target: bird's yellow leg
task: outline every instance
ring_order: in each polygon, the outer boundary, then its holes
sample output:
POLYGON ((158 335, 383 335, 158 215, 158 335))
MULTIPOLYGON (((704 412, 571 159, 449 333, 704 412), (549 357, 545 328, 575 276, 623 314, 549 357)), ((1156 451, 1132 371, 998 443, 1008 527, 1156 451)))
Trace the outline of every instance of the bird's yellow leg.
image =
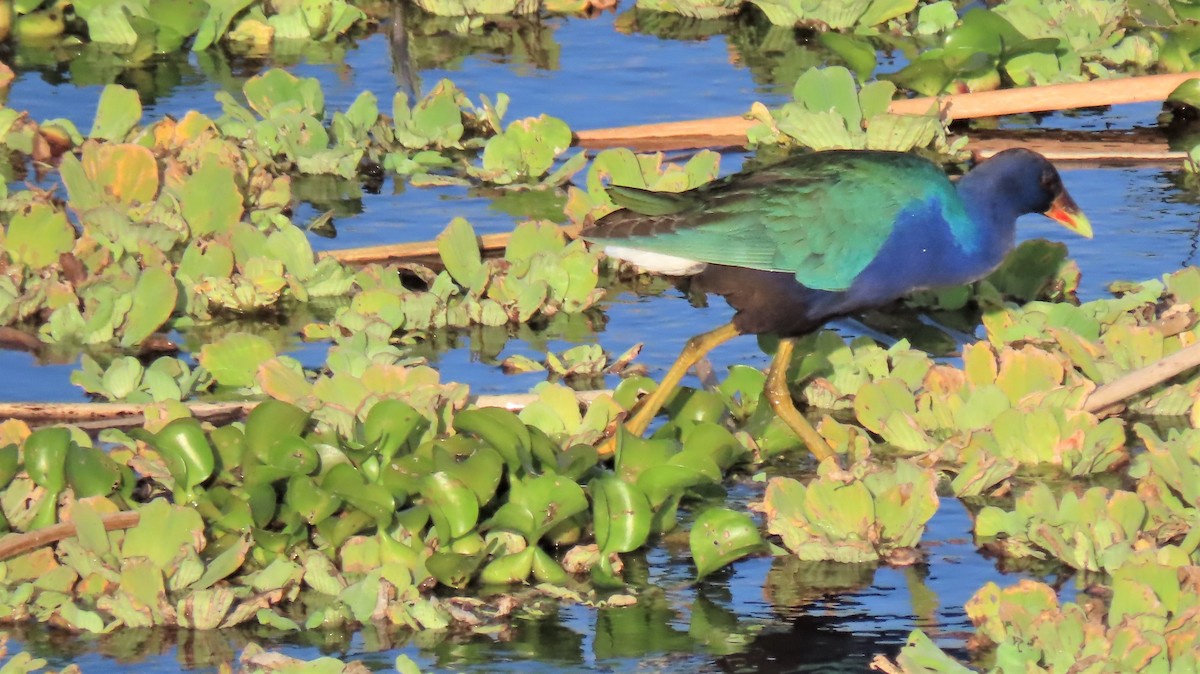
MULTIPOLYGON (((731 322, 708 332, 695 336, 688 341, 680 355, 664 376, 658 387, 651 393, 642 399, 635 414, 625 425, 626 430, 635 435, 640 435, 645 431, 678 384, 690 368, 702 359, 713 349, 723 343, 742 334, 731 322)), ((615 452, 616 440, 615 435, 602 444, 598 449, 600 456, 607 456, 615 452)))
POLYGON ((794 347, 794 339, 786 338, 780 340, 767 377, 764 392, 772 409, 803 441, 819 462, 834 455, 834 451, 795 406, 788 386, 787 371, 792 359, 794 347))

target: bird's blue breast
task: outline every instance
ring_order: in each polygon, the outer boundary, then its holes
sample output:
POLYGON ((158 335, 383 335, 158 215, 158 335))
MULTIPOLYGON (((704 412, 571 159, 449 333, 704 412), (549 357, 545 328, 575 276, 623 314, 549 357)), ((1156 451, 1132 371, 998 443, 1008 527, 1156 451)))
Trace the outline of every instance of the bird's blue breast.
POLYGON ((989 240, 989 232, 977 225, 963 209, 961 202, 948 200, 942 195, 935 195, 912 203, 897 213, 891 233, 877 254, 846 291, 819 295, 812 309, 821 313, 838 314, 887 303, 918 289, 955 285, 975 280, 990 272, 1002 259, 1008 248, 997 251, 989 240))

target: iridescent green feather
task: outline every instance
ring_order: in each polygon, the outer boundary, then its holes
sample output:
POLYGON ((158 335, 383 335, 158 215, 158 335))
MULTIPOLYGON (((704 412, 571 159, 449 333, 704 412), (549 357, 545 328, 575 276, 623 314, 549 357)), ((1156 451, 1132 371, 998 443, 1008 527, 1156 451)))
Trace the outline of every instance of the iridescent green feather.
POLYGON ((836 152, 812 153, 749 173, 737 174, 682 194, 655 193, 625 188, 613 191, 614 200, 633 212, 610 215, 584 234, 588 240, 717 264, 794 274, 799 282, 810 288, 833 291, 846 289, 875 257, 896 228, 898 215, 907 207, 927 204, 934 199, 944 207, 952 231, 968 224, 953 185, 936 165, 911 154, 836 152))

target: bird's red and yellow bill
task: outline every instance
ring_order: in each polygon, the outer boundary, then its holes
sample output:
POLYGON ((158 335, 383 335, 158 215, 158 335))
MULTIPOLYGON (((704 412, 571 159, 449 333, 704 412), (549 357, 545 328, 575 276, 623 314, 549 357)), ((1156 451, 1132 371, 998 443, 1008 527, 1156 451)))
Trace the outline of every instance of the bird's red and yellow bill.
POLYGON ((1089 239, 1093 237, 1093 231, 1090 221, 1066 192, 1062 192, 1051 204, 1050 209, 1043 213, 1048 217, 1060 223, 1065 227, 1079 235, 1089 239))

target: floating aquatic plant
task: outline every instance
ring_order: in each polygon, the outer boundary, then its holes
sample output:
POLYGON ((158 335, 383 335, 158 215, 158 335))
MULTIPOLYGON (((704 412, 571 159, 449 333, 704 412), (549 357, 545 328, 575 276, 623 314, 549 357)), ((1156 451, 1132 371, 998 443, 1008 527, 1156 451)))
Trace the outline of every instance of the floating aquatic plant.
POLYGON ((860 464, 844 471, 827 461, 822 463, 815 479, 806 485, 792 478, 771 478, 762 506, 767 518, 767 530, 781 538, 784 546, 801 559, 814 561, 831 560, 848 563, 878 562, 905 564, 915 562, 915 549, 925 525, 937 509, 936 475, 905 461, 899 461, 889 468, 860 464))
POLYGON ((890 82, 875 81, 858 88, 851 73, 842 66, 810 69, 797 80, 793 90, 794 101, 773 112, 756 103, 750 114, 759 123, 747 132, 750 144, 795 143, 815 150, 838 149, 871 149, 905 151, 928 148, 952 156, 960 152, 965 144, 965 138, 949 141, 945 125, 933 109, 928 115, 898 115, 887 112, 896 89, 890 82))
POLYGON ((1196 567, 1165 564, 1144 553, 1134 562, 1114 573, 1107 591, 1108 600, 1090 597, 1062 603, 1049 585, 1026 579, 1003 589, 990 582, 966 604, 967 613, 977 630, 972 649, 976 664, 984 665, 982 670, 968 669, 939 649, 921 630, 914 631, 894 663, 879 657, 873 665, 888 674, 930 673, 959 674, 969 671, 1001 672, 1018 670, 1067 671, 1084 666, 1085 671, 1188 671, 1196 666, 1198 655, 1195 645, 1199 636, 1192 616, 1196 609, 1196 567))

